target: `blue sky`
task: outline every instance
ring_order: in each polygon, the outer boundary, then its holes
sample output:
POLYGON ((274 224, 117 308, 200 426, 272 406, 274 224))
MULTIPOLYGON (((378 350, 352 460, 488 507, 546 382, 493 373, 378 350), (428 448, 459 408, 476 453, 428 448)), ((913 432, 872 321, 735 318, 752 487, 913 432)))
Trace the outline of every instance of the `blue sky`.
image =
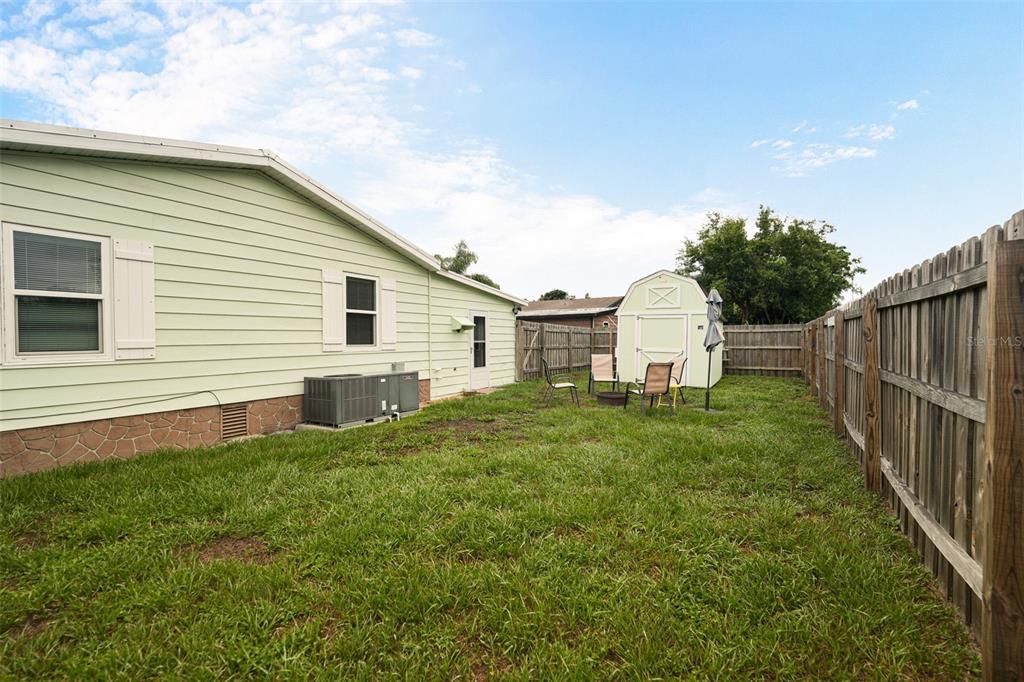
POLYGON ((596 295, 620 294, 632 280, 672 263, 683 238, 694 235, 708 210, 752 217, 761 203, 785 215, 826 219, 837 227, 835 238, 864 259, 866 287, 1008 218, 1024 201, 1024 5, 973 3, 380 4, 272 3, 237 4, 84 2, 43 1, 0 3, 0 114, 6 117, 271 149, 433 253, 464 237, 482 258, 478 266, 512 292, 530 298, 552 287, 596 295))

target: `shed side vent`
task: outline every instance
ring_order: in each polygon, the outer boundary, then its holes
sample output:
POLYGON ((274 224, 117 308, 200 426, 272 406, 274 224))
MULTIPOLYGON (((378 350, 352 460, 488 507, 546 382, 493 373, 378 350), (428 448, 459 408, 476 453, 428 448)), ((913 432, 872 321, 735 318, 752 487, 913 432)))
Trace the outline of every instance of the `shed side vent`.
POLYGON ((222 407, 221 414, 221 434, 223 441, 248 435, 247 420, 248 405, 246 402, 222 407))

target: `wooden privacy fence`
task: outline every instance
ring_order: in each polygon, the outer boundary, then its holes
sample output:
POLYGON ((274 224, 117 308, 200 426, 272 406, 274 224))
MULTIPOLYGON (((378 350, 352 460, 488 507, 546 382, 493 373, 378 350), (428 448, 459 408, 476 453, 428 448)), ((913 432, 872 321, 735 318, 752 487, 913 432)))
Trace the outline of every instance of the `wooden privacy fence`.
POLYGON ((545 359, 552 370, 563 372, 581 371, 590 368, 592 354, 615 354, 616 332, 608 329, 597 329, 532 322, 521 320, 516 324, 516 380, 524 380, 542 376, 541 358, 545 359))
POLYGON ((802 336, 804 377, 863 468, 867 488, 884 496, 925 564, 982 641, 984 678, 991 680, 1024 679, 1024 214, 1021 210, 1006 223, 888 279, 860 299, 804 326, 802 336))
POLYGON ((724 370, 725 374, 800 377, 802 373, 802 345, 803 325, 799 324, 789 325, 724 325, 725 347, 724 370))

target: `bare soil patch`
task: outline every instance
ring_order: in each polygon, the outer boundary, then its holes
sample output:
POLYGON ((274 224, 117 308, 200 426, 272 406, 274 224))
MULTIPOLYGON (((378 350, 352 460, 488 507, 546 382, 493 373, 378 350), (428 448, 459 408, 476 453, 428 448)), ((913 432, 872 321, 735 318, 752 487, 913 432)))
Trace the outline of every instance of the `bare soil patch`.
POLYGON ((14 638, 30 638, 36 636, 45 631, 49 624, 49 620, 39 614, 30 614, 24 618, 21 622, 12 626, 6 631, 6 636, 14 638))
POLYGON ((29 531, 18 535, 15 539, 14 544, 18 549, 27 550, 34 549, 42 546, 47 543, 47 537, 42 531, 29 531))
POLYGON ((198 560, 203 563, 209 563, 220 560, 232 560, 254 565, 264 565, 272 563, 278 554, 269 549, 265 542, 258 538, 241 538, 225 536, 214 539, 200 548, 197 553, 198 560))

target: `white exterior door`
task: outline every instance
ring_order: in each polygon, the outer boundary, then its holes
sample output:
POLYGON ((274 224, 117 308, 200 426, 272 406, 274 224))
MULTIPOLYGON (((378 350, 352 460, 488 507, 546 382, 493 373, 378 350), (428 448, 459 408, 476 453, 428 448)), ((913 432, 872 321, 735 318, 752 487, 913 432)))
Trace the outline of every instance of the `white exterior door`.
POLYGON ((489 387, 490 383, 488 360, 488 340, 487 317, 482 313, 470 313, 475 327, 469 335, 470 341, 469 356, 469 390, 476 390, 489 387))
MULTIPOLYGON (((688 315, 669 315, 639 315, 636 319, 636 369, 637 379, 643 380, 649 362, 668 362, 681 354, 685 355, 687 346, 688 315)), ((684 375, 684 385, 687 380, 684 375)))

